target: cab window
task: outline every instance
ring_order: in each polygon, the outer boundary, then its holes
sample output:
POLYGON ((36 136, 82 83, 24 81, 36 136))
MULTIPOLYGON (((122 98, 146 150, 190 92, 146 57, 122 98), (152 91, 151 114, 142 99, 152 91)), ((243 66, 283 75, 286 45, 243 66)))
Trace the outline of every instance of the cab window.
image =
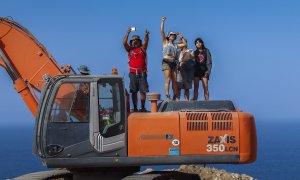
POLYGON ((56 93, 54 102, 51 108, 50 118, 49 122, 88 122, 89 120, 89 114, 90 104, 89 106, 90 88, 89 83, 64 83, 59 86, 57 93, 56 93))
POLYGON ((103 137, 109 137, 120 134, 120 133, 124 132, 124 128, 123 123, 121 120, 121 106, 120 87, 120 83, 108 80, 101 80, 98 84, 98 97, 99 117, 100 133, 101 133, 103 137))

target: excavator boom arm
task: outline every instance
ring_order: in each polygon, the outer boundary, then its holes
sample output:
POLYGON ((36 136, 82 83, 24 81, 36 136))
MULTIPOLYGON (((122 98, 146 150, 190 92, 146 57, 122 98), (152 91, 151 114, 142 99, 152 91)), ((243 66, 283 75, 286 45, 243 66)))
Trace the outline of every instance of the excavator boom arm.
POLYGON ((41 43, 25 28, 19 24, 13 21, 6 18, 0 17, 0 65, 5 68, 5 69, 13 81, 16 90, 21 96, 32 113, 35 117, 37 111, 38 105, 38 99, 34 91, 40 92, 45 81, 43 77, 45 75, 53 77, 57 75, 67 73, 59 66, 55 60, 41 43))

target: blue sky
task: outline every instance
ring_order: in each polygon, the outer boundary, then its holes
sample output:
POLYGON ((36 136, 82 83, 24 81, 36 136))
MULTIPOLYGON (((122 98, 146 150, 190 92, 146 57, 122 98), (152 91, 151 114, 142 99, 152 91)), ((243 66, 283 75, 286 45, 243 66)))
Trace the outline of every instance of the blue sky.
MULTIPOLYGON (((201 0, 189 1, 95 1, 64 1, 54 0, 41 2, 32 0, 24 1, 15 0, 5 1, 1 0, 0 16, 10 16, 33 33, 55 58, 59 64, 72 64, 75 68, 82 64, 89 66, 93 74, 109 74, 113 66, 119 68, 119 74, 124 75, 127 88, 129 83, 128 72, 127 55, 122 45, 122 40, 129 26, 135 26, 138 30, 134 33, 143 37, 146 29, 150 30, 150 40, 148 50, 148 79, 151 91, 159 92, 163 95, 164 78, 161 70, 162 44, 159 30, 162 16, 167 16, 165 31, 180 31, 188 40, 189 47, 194 49, 193 40, 198 37, 202 37, 212 54, 213 62, 213 68, 209 83, 210 100, 227 99, 233 100, 236 106, 255 115, 257 121, 296 121, 300 120, 299 104, 300 100, 300 70, 300 44, 300 2, 294 1, 265 0, 247 1, 207 1, 201 0)), ((0 112, 1 116, 0 124, 33 124, 33 117, 21 99, 14 90, 11 81, 5 71, 1 67, 0 72, 0 112)), ((199 97, 203 100, 203 93, 201 88, 199 97)))

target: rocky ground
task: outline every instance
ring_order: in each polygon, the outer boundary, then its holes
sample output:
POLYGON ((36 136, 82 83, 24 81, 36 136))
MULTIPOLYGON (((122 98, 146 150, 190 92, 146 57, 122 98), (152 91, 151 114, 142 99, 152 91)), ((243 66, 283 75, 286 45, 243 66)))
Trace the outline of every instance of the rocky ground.
MULTIPOLYGON (((167 173, 164 175, 158 176, 154 179, 177 179, 175 180, 184 179, 189 179, 208 180, 254 180, 254 178, 248 175, 244 174, 240 174, 228 172, 224 170, 221 170, 213 168, 209 168, 200 166, 187 165, 183 165, 176 169, 169 169, 163 170, 167 173), (179 172, 171 175, 167 172, 174 172, 179 172)), ((145 171, 138 173, 141 174, 149 174, 153 173, 157 173, 151 169, 146 169, 145 171)))
POLYGON ((188 165, 183 165, 176 169, 167 169, 160 171, 155 171, 152 169, 146 169, 145 171, 133 174, 134 175, 119 175, 115 172, 112 174, 108 172, 104 172, 92 175, 88 172, 83 173, 78 176, 74 176, 70 171, 62 169, 60 170, 53 170, 33 173, 27 174, 13 179, 22 180, 72 180, 70 179, 79 180, 96 180, 100 179, 111 180, 121 180, 119 179, 126 180, 254 180, 254 178, 250 176, 243 174, 231 173, 226 171, 213 168, 208 168, 200 166, 188 165))

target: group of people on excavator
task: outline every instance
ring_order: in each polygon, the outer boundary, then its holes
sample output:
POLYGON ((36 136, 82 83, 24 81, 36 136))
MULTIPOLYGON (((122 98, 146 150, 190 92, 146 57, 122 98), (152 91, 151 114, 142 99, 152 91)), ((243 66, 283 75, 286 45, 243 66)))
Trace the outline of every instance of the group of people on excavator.
MULTIPOLYGON (((187 40, 179 33, 169 32, 165 36, 164 27, 166 17, 162 17, 161 25, 160 29, 163 47, 162 69, 165 80, 164 88, 166 100, 174 100, 178 101, 180 98, 181 90, 184 89, 184 100, 197 100, 198 98, 199 81, 201 80, 204 92, 204 96, 205 100, 209 100, 208 82, 212 66, 212 58, 209 49, 205 47, 204 41, 200 38, 196 38, 194 42, 196 49, 194 50, 188 49, 187 40), (189 91, 192 87, 192 83, 194 80, 194 97, 190 99, 189 91), (170 83, 172 83, 173 97, 171 98, 169 90, 170 88, 170 83), (175 43, 178 36, 179 40, 175 43)), ((146 93, 149 92, 149 86, 147 80, 147 50, 149 39, 149 31, 146 29, 144 43, 138 35, 133 35, 128 43, 129 34, 135 29, 130 27, 129 27, 123 40, 124 47, 128 54, 129 63, 130 92, 132 95, 132 100, 135 112, 139 111, 145 112, 146 111, 145 107, 146 93), (138 110, 137 106, 138 98, 137 93, 140 92, 141 104, 141 109, 138 110)))

